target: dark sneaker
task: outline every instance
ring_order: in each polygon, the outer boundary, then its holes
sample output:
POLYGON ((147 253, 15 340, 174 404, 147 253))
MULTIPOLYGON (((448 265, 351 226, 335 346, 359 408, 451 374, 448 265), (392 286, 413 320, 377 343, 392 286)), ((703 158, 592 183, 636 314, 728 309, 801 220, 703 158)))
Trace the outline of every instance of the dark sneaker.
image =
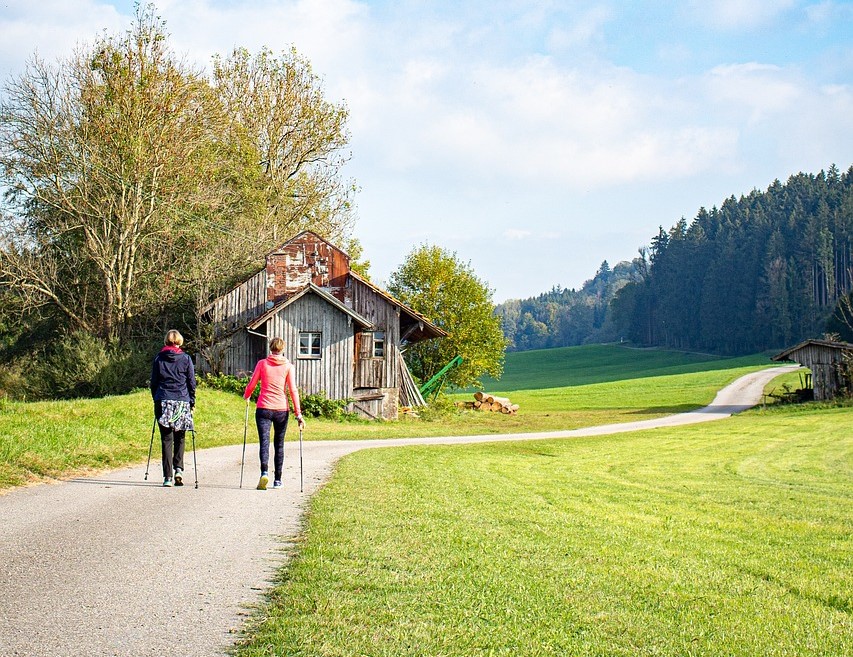
POLYGON ((263 473, 260 478, 257 486, 257 490, 266 490, 269 480, 267 473, 263 473))
POLYGON ((283 485, 281 481, 279 480, 275 480, 272 487, 274 489, 279 489, 283 488, 283 485))
POLYGON ((174 485, 177 486, 184 486, 182 478, 183 475, 182 470, 178 469, 175 470, 174 481, 174 485))

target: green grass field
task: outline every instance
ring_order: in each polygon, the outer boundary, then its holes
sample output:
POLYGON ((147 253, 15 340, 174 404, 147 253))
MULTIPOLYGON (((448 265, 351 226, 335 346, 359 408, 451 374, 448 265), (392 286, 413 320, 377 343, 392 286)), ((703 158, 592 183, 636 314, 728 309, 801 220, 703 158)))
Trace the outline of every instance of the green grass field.
POLYGON ((729 420, 682 428, 574 440, 363 451, 345 458, 331 483, 314 498, 304 536, 291 563, 282 570, 267 605, 259 611, 237 656, 284 655, 468 656, 475 655, 842 656, 853 652, 853 409, 805 406, 752 411, 729 420))
POLYGON ((770 353, 735 358, 660 349, 640 349, 614 344, 608 344, 506 353, 505 372, 499 381, 484 376, 482 383, 486 391, 506 391, 539 390, 670 375, 754 366, 771 366, 770 353))
MULTIPOLYGON (((542 389, 497 390, 521 405, 521 412, 512 416, 472 411, 460 413, 424 413, 419 419, 405 418, 396 422, 352 421, 342 423, 309 418, 305 440, 380 438, 503 433, 557 430, 608 423, 640 420, 696 408, 711 402, 717 390, 741 375, 768 365, 764 356, 713 361, 716 369, 704 370, 708 361, 678 352, 650 350, 638 361, 634 351, 615 346, 591 346, 554 350, 550 375, 542 389), (609 353, 612 363, 606 376, 595 377, 594 369, 609 353), (610 381, 615 370, 625 371, 626 380, 610 381)), ((102 399, 28 403, 6 402, 0 404, 0 488, 143 461, 147 456, 153 419, 150 396, 146 390, 129 395, 102 399)), ((196 411, 198 449, 242 442, 245 405, 239 396, 201 388, 196 411)), ((516 368, 531 373, 538 371, 543 352, 509 354, 507 380, 516 368)), ((458 394, 455 399, 471 398, 469 394, 458 394)))
MULTIPOLYGON (((565 440, 359 451, 342 460, 332 481, 312 499, 305 529, 264 605, 255 612, 235 653, 239 657, 278 655, 463 656, 478 655, 837 656, 853 654, 853 406, 807 405, 760 408, 728 420, 674 429, 565 440)), ((709 402, 719 388, 743 374, 769 365, 765 358, 717 359, 657 351, 631 352, 615 345, 509 355, 507 377, 488 391, 502 393, 523 406, 517 417, 469 412, 388 423, 308 421, 307 439, 360 438, 543 430, 639 419, 695 408, 709 402)), ((0 405, 0 488, 145 460, 151 433, 151 401, 146 391, 124 397, 66 402, 0 405)), ((244 403, 234 395, 203 389, 196 408, 200 448, 242 441, 244 403)), ((781 377, 770 386, 797 385, 797 374, 781 377)))

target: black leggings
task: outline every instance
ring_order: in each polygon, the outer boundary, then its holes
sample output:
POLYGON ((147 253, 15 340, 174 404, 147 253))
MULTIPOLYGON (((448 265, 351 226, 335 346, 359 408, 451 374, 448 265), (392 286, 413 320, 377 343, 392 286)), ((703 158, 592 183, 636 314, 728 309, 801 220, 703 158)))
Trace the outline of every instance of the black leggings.
POLYGON ((256 408, 255 416, 259 439, 259 448, 260 464, 262 473, 269 471, 270 427, 274 429, 273 443, 274 449, 274 481, 282 481, 284 454, 284 441, 289 415, 289 411, 256 408))
MULTIPOLYGON (((184 469, 185 435, 186 431, 176 431, 160 425, 158 421, 157 425, 160 431, 161 441, 162 465, 164 477, 171 479, 174 475, 174 469, 184 469)), ((155 419, 159 418, 162 414, 162 404, 157 400, 154 404, 155 412, 155 419)))

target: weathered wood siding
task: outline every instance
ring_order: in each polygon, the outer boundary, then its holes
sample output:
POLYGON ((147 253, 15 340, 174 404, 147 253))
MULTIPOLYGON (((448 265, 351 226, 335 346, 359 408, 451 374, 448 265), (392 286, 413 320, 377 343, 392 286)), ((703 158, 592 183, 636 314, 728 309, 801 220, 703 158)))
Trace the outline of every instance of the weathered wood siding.
POLYGON ((401 310, 393 300, 364 282, 350 276, 348 255, 311 232, 305 231, 267 255, 264 269, 211 304, 209 314, 223 343, 222 369, 228 374, 251 372, 258 359, 266 356, 268 339, 275 336, 283 337, 287 343, 286 354, 295 364, 299 386, 308 393, 324 391, 330 399, 355 398, 354 407, 372 417, 396 418, 400 401, 400 386, 403 381, 398 364, 401 342, 401 310), (309 282, 325 290, 372 324, 370 331, 362 335, 347 315, 312 293, 295 299, 256 329, 262 336, 253 335, 244 327, 267 311, 276 312, 274 304, 286 302, 305 288, 309 282), (319 332, 322 336, 322 353, 320 359, 298 358, 299 333, 304 331, 319 332), (375 330, 384 332, 384 355, 378 358, 374 356, 372 334, 375 330))
POLYGON ((359 413, 371 419, 397 419, 399 410, 399 390, 395 388, 385 388, 369 392, 365 390, 363 394, 368 394, 368 398, 359 398, 358 393, 351 407, 351 411, 359 413))
POLYGON ((297 385, 308 394, 324 391, 329 399, 344 399, 353 397, 352 379, 355 344, 354 335, 355 329, 348 317, 314 294, 306 294, 274 315, 266 324, 266 332, 269 337, 282 337, 286 344, 284 355, 294 363, 296 368, 297 385), (320 358, 300 358, 298 353, 299 343, 299 332, 321 332, 322 338, 320 358))
POLYGON ((222 368, 224 373, 236 376, 250 375, 257 361, 267 356, 268 352, 267 340, 260 336, 250 334, 244 329, 242 329, 222 341, 225 353, 222 368))
POLYGON ((351 279, 352 310, 372 322, 374 330, 385 332, 385 353, 383 358, 375 359, 372 355, 372 346, 365 346, 356 363, 355 378, 355 388, 399 388, 398 372, 396 364, 400 345, 400 322, 398 308, 364 284, 355 279, 351 279))
POLYGON ((225 373, 237 375, 247 372, 251 372, 257 360, 265 356, 265 347, 242 328, 245 324, 264 312, 266 300, 266 270, 261 270, 241 284, 217 299, 210 305, 208 312, 217 335, 226 336, 222 339, 224 354, 222 368, 225 373))
POLYGON ((244 325, 259 315, 265 310, 266 296, 266 270, 261 270, 243 283, 217 299, 211 304, 210 311, 214 322, 223 329, 227 331, 244 325))

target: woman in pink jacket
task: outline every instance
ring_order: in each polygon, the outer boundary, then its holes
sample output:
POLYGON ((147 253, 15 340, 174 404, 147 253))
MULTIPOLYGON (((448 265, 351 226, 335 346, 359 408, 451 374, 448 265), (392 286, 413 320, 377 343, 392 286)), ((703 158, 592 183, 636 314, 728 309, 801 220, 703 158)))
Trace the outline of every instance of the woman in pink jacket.
POLYGON ((295 416, 300 428, 304 427, 298 391, 296 386, 294 365, 282 355, 285 344, 283 339, 277 337, 270 340, 270 355, 257 363, 251 378, 244 392, 247 405, 259 381, 261 386, 255 415, 259 438, 261 474, 257 489, 266 490, 269 479, 268 475, 270 432, 271 425, 274 430, 274 472, 273 489, 282 488, 282 480, 284 456, 284 440, 289 414, 287 392, 290 396, 295 416))

